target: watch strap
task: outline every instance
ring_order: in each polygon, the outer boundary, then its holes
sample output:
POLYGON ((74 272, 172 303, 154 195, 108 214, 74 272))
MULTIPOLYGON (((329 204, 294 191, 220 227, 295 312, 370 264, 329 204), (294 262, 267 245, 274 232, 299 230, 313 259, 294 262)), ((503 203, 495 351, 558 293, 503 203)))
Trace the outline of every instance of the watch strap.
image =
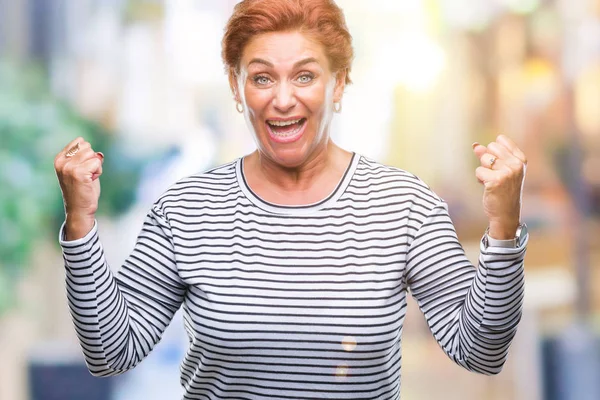
POLYGON ((495 239, 489 236, 489 226, 486 230, 483 239, 482 238, 485 248, 490 247, 513 248, 516 248, 520 246, 524 239, 527 234, 527 227, 525 223, 521 223, 517 229, 516 235, 513 239, 503 240, 495 239))
POLYGON ((512 248, 516 248, 517 247, 517 243, 516 239, 501 240, 495 239, 491 237, 486 233, 486 236, 487 246, 492 247, 512 248))

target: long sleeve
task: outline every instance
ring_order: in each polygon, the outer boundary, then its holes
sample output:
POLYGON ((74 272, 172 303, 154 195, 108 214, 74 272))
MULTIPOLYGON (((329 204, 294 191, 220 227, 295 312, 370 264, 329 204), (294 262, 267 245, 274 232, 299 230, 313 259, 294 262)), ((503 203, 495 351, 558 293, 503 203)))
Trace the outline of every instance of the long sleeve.
POLYGON ((526 244, 517 249, 481 246, 478 267, 474 267, 467 259, 459 242, 445 203, 441 202, 434 206, 416 234, 408 253, 406 277, 411 292, 425 316, 431 332, 446 354, 458 364, 469 370, 485 374, 496 374, 500 372, 504 364, 521 315, 524 290, 524 260, 526 244))
POLYGON ((83 238, 73 241, 64 241, 64 223, 61 228, 59 240, 62 247, 66 270, 66 284, 69 307, 88 368, 94 376, 117 375, 134 367, 152 350, 183 301, 186 289, 178 274, 171 230, 166 219, 158 207, 154 206, 147 215, 133 250, 115 277, 111 271, 106 261, 95 223, 93 229, 83 238))

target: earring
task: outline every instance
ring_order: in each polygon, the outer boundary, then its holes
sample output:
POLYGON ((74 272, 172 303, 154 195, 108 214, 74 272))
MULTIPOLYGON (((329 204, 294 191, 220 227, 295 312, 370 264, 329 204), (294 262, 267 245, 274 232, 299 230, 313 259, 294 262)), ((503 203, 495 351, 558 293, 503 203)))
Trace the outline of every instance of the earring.
POLYGON ((236 102, 236 109, 239 113, 243 113, 244 111, 244 107, 242 103, 240 102, 236 102))
POLYGON ((334 102, 333 107, 334 112, 339 113, 342 111, 342 106, 341 102, 334 102))

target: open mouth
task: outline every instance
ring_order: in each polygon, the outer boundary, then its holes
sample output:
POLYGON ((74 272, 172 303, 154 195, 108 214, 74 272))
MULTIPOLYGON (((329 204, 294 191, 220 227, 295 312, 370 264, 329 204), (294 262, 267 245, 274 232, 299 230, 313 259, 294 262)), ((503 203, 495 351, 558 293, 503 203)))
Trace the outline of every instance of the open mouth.
POLYGON ((266 122, 267 128, 272 140, 282 143, 289 143, 298 140, 303 134, 307 119, 305 118, 300 118, 296 119, 284 121, 282 120, 267 120, 266 122))

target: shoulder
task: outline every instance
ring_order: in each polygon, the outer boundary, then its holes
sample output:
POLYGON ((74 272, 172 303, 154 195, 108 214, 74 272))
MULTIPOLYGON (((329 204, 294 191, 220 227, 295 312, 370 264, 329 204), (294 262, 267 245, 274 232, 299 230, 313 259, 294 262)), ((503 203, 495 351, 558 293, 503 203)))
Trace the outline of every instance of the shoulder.
POLYGON ((195 203, 202 202, 209 202, 213 203, 222 201, 229 197, 228 194, 235 193, 239 191, 237 182, 236 167, 238 159, 182 178, 168 188, 156 201, 154 205, 161 209, 173 203, 184 204, 187 200, 195 203))
POLYGON ((359 186, 366 185, 383 189, 405 196, 412 196, 414 201, 422 203, 427 203, 433 206, 444 202, 424 181, 414 174, 403 169, 381 163, 364 156, 360 156, 353 181, 354 184, 359 186))

